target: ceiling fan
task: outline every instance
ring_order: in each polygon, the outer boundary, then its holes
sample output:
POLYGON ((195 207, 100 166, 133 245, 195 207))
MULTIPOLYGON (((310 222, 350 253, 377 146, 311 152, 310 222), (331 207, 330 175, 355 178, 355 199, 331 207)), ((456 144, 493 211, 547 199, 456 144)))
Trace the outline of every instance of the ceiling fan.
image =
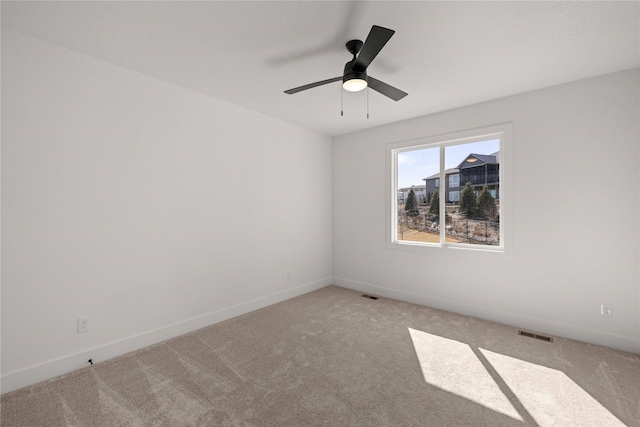
POLYGON ((364 43, 360 40, 351 40, 346 43, 347 50, 353 55, 353 59, 345 64, 343 75, 290 89, 283 92, 291 95, 305 90, 342 80, 344 90, 355 92, 365 89, 367 86, 376 91, 390 98, 396 102, 408 95, 407 93, 388 84, 367 75, 367 69, 370 64, 393 35, 396 31, 375 25, 373 25, 369 34, 364 43))

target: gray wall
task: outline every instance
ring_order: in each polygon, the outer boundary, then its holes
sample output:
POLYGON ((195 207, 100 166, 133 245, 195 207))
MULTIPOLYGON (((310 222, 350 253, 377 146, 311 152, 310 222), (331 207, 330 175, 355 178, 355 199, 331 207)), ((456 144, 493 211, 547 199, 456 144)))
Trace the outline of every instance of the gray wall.
POLYGON ((343 286, 420 303, 535 330, 640 353, 639 188, 639 69, 634 69, 462 108, 335 138, 333 144, 333 282, 343 286), (506 218, 513 233, 509 255, 436 248, 423 252, 386 248, 387 199, 386 144, 477 128, 507 122, 513 123, 513 184, 512 217, 506 218), (600 303, 613 304, 613 318, 600 317, 600 303))
POLYGON ((2 40, 2 392, 87 365, 88 358, 98 361, 331 283, 331 140, 327 137, 5 29, 2 40), (80 316, 92 316, 92 331, 76 334, 76 320, 80 316))

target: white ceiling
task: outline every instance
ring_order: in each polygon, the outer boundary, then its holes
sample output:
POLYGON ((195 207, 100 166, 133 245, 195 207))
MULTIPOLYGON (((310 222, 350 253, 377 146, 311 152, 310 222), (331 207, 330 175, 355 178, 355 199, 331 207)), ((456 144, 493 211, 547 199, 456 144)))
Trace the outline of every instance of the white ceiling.
POLYGON ((602 74, 640 66, 640 2, 482 2, 397 2, 236 1, 166 2, 2 2, 2 27, 7 27, 207 95, 332 136, 602 74), (343 45, 352 38, 365 39, 373 23, 397 31, 368 69, 369 75, 410 93, 397 103, 371 90, 369 97, 370 119, 366 118, 368 92, 344 93, 344 114, 341 118, 341 85, 337 82, 293 95, 283 94, 286 89, 342 75, 344 64, 352 58, 343 45))

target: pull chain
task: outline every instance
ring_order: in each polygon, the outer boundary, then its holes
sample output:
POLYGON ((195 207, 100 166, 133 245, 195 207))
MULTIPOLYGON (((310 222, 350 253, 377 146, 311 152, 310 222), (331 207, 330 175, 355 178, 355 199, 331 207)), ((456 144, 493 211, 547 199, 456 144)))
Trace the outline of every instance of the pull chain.
POLYGON ((366 89, 367 91, 367 119, 369 119, 369 89, 368 85, 366 89))
MULTIPOLYGON (((341 116, 344 116, 344 91, 341 86, 340 90, 341 96, 341 116)), ((369 113, 369 89, 367 86, 366 91, 367 113, 366 117, 367 117, 368 120, 370 116, 369 113)))

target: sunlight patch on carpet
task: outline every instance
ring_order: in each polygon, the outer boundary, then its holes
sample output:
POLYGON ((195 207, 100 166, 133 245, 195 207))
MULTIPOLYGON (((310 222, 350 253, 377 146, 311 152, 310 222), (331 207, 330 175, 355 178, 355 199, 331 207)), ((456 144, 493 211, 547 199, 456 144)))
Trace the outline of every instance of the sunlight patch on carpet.
POLYGON ((477 403, 519 421, 524 421, 478 358, 467 344, 409 328, 410 335, 426 382, 441 389, 477 403))
POLYGON ((561 371, 483 349, 479 349, 500 375, 507 385, 515 394, 538 424, 542 426, 549 425, 577 425, 626 426, 617 418, 563 372, 561 371))
POLYGON ((466 343, 408 328, 425 381, 429 384, 479 404, 517 420, 542 426, 555 425, 597 425, 617 427, 626 425, 563 372, 558 370, 480 348, 472 347, 466 343))

